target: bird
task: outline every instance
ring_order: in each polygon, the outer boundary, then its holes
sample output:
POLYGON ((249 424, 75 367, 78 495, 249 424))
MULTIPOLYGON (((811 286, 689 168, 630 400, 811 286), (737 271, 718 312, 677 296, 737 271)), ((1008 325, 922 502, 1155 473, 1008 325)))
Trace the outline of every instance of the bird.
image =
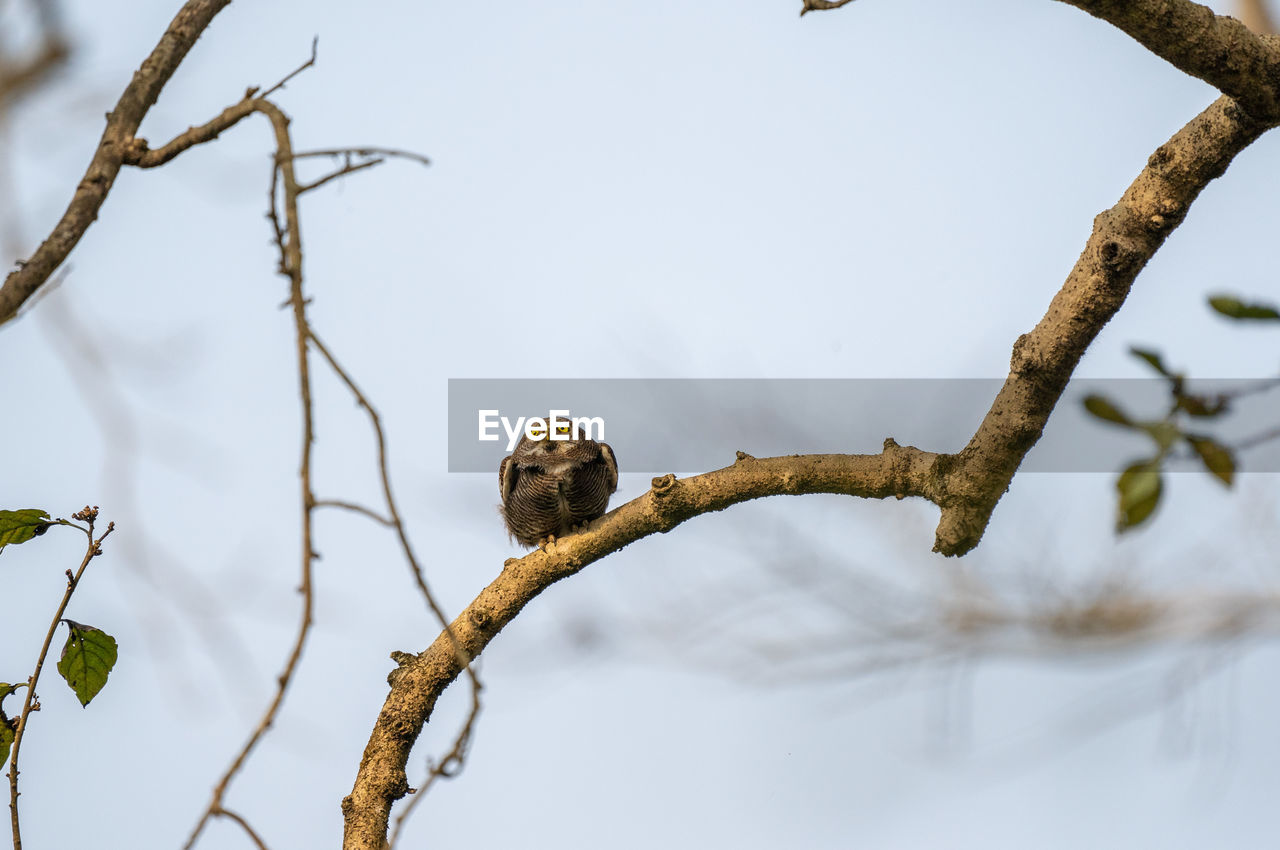
POLYGON ((499 485, 502 502, 500 510, 510 537, 526 547, 537 547, 566 534, 605 514, 610 496, 617 489, 618 471, 614 453, 608 444, 583 437, 579 429, 569 420, 554 419, 558 439, 551 439, 549 427, 531 428, 523 435, 511 455, 503 458, 499 467, 499 485))

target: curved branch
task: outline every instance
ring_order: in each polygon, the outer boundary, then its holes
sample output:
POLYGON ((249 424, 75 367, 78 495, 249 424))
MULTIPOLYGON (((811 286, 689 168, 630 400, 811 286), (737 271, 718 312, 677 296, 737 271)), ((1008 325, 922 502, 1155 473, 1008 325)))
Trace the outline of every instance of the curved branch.
POLYGON ((691 517, 764 496, 835 492, 868 498, 922 496, 942 508, 934 549, 948 555, 962 554, 976 545, 1023 457, 1036 442, 1083 352, 1123 303, 1139 271, 1184 217, 1191 203, 1210 180, 1222 174, 1234 156, 1270 127, 1247 116, 1231 98, 1222 97, 1161 146, 1115 206, 1098 216, 1086 247, 1040 323, 1015 343, 1009 376, 968 446, 956 455, 939 455, 887 441, 880 456, 812 455, 757 460, 741 453, 734 466, 688 479, 657 478, 649 492, 609 513, 586 530, 506 564, 502 573, 418 656, 399 656, 400 667, 389 676, 391 688, 367 744, 352 792, 343 801, 346 850, 382 848, 392 804, 408 792, 405 768, 409 752, 443 691, 527 603, 552 584, 646 535, 668 531, 691 517))
POLYGON ((1123 304, 1138 273, 1185 216, 1191 204, 1207 184, 1225 171, 1233 157, 1271 127, 1246 115, 1231 98, 1220 97, 1157 150, 1117 204, 1095 218, 1093 231, 1074 267, 1037 326, 1014 343, 1009 376, 969 444, 954 458, 934 548, 945 554, 964 554, 978 543, 994 509, 1026 453, 1035 444, 1086 348, 1123 304))
POLYGON ((188 0, 174 18, 152 52, 135 73, 107 120, 99 145, 64 214, 49 236, 25 262, 7 276, 0 290, 0 324, 13 317, 24 302, 31 297, 65 259, 95 219, 134 142, 133 138, 141 122, 180 63, 215 16, 231 0, 188 0))
POLYGON ((342 801, 345 824, 344 848, 383 848, 391 805, 409 791, 405 770, 409 752, 442 692, 524 606, 550 585, 577 573, 589 564, 645 536, 669 531, 692 517, 765 496, 834 493, 874 498, 919 496, 935 499, 940 456, 887 440, 880 455, 815 455, 757 459, 741 453, 733 466, 679 481, 670 475, 654 479, 652 490, 594 522, 591 528, 506 563, 502 572, 421 655, 397 656, 402 665, 390 675, 391 688, 364 753, 352 793, 342 801))
POLYGON ((1280 121, 1280 38, 1257 34, 1236 18, 1215 14, 1211 9, 1189 0, 1060 0, 1112 24, 1182 71, 1203 80, 1234 99, 1255 119, 1268 122, 1280 121))
MULTIPOLYGON (((1110 23, 1183 72, 1203 80, 1237 101, 1243 109, 1258 120, 1269 122, 1280 120, 1280 38, 1255 32, 1235 17, 1215 14, 1210 8, 1188 0, 1058 0, 1110 23)), ((840 8, 853 0, 804 0, 800 14, 840 8)))

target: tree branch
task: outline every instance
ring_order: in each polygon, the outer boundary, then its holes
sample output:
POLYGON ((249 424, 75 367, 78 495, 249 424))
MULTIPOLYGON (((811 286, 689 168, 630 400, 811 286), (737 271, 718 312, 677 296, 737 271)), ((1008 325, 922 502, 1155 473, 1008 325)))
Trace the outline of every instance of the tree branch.
POLYGON ((189 0, 176 15, 152 52, 137 71, 110 114, 98 147, 64 214, 49 236, 28 260, 8 275, 0 289, 0 324, 13 317, 21 305, 31 297, 65 259, 95 219, 128 153, 133 147, 135 133, 164 86, 192 46, 214 17, 231 0, 189 0))
POLYGON ((244 99, 226 109, 208 122, 197 127, 191 127, 158 149, 150 150, 144 138, 134 138, 124 152, 121 162, 141 168, 153 168, 163 165, 191 147, 215 140, 221 133, 256 111, 258 100, 247 94, 244 99))
POLYGON ((648 535, 668 531, 691 517, 764 496, 837 492, 867 498, 922 496, 941 506, 934 550, 950 555, 964 554, 978 543, 996 505, 1024 457, 1038 439, 1083 352, 1122 305, 1139 271, 1183 218, 1202 188, 1224 171, 1235 155, 1270 127, 1246 115, 1232 99, 1223 96, 1161 146, 1115 206, 1099 215, 1083 252, 1040 323, 1015 342, 1009 376, 968 446, 956 455, 939 455, 887 441, 880 456, 812 455, 757 460, 741 453, 734 466, 688 479, 657 478, 648 493, 612 511, 589 528, 523 558, 509 560, 501 573, 421 655, 403 657, 365 750, 352 792, 343 802, 346 850, 373 850, 384 845, 391 805, 408 792, 405 761, 441 693, 519 611, 544 589, 606 555, 648 535))
POLYGON ((763 496, 836 493, 873 498, 916 496, 935 497, 936 468, 941 457, 887 440, 880 455, 814 455, 756 459, 741 453, 734 466, 678 481, 672 474, 654 479, 651 491, 605 515, 587 530, 551 544, 520 559, 509 559, 502 572, 421 655, 402 657, 401 666, 389 676, 392 685, 364 753, 352 793, 343 800, 346 850, 383 848, 391 805, 409 791, 405 768, 410 751, 442 692, 528 602, 554 583, 575 574, 589 564, 647 535, 667 532, 691 518, 763 496))
POLYGON ((1280 120, 1280 38, 1257 34, 1233 17, 1218 15, 1208 8, 1188 0, 1060 0, 1112 24, 1182 71, 1203 80, 1237 101, 1242 109, 1256 119, 1270 123, 1280 120))
MULTIPOLYGON (((1234 99, 1254 118, 1269 123, 1280 120, 1280 37, 1259 34, 1234 17, 1215 14, 1210 8, 1188 0, 1059 0, 1112 24, 1185 73, 1203 80, 1234 99)), ((804 0, 800 14, 840 8, 853 0, 804 0)), ((1246 9, 1265 25, 1268 19, 1255 13, 1261 4, 1252 3, 1246 9)))
POLYGON ((225 816, 240 824, 260 848, 264 843, 242 816, 225 808, 223 801, 229 787, 257 745, 275 722, 305 651, 312 626, 315 602, 313 566, 317 556, 314 547, 314 514, 317 502, 311 477, 315 438, 308 341, 309 335, 303 286, 301 231, 297 201, 300 191, 294 170, 288 117, 270 101, 257 98, 246 99, 250 112, 259 112, 271 122, 278 154, 273 166, 270 216, 281 256, 280 273, 290 279, 290 303, 295 319, 295 345, 303 426, 299 476, 301 503, 301 576, 298 590, 302 598, 300 622, 284 668, 276 680, 276 689, 269 706, 215 787, 210 801, 183 847, 188 850, 194 846, 211 818, 225 816), (285 224, 281 226, 275 206, 275 189, 277 174, 284 186, 285 224))
POLYGON ((1095 219, 1093 231, 1078 261, 1037 327, 1014 342, 1010 373, 991 408, 966 448, 952 458, 953 466, 945 480, 942 516, 937 531, 934 550, 947 554, 964 554, 978 543, 994 509, 1028 450, 1035 444, 1086 348, 1123 304, 1138 273, 1185 216, 1192 202, 1209 182, 1223 173, 1235 155, 1271 127, 1247 116, 1234 101, 1224 95, 1157 149, 1118 203, 1095 219))

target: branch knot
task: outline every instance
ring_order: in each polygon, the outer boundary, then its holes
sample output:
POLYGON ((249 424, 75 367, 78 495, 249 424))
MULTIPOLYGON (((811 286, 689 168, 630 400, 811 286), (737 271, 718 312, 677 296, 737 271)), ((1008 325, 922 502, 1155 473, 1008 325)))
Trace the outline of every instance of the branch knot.
POLYGON ((676 480, 674 474, 669 473, 663 476, 653 478, 651 482, 652 491, 655 497, 662 498, 669 495, 674 488, 676 480))

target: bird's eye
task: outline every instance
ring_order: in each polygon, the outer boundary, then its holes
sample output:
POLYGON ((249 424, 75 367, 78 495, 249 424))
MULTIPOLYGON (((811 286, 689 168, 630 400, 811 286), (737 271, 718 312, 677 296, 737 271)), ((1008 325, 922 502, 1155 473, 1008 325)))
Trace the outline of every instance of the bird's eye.
POLYGON ((557 433, 564 435, 568 435, 570 431, 570 427, 567 425, 562 425, 557 427, 557 433))
POLYGON ((541 428, 531 428, 528 433, 535 440, 541 440, 545 435, 545 430, 541 428))

